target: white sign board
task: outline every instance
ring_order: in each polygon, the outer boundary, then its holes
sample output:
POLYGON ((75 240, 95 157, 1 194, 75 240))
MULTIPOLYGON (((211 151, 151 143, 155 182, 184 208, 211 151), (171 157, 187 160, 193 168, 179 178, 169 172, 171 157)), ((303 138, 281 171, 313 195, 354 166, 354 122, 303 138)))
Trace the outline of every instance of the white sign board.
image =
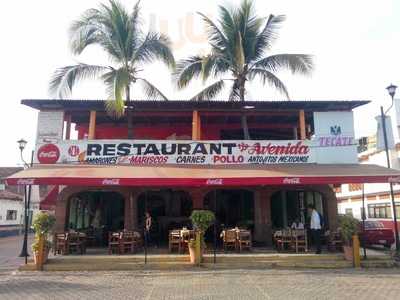
POLYGON ((353 111, 336 111, 334 112, 314 112, 314 128, 315 134, 312 140, 317 162, 326 164, 331 163, 358 163, 357 154, 357 144, 355 140, 353 111))
POLYGON ((38 116, 38 120, 37 135, 36 143, 56 143, 62 140, 63 136, 64 115, 64 111, 40 111, 38 116))
POLYGON ((282 164, 315 163, 315 159, 311 148, 310 141, 232 141, 228 140, 220 141, 191 141, 149 140, 80 140, 76 141, 63 141, 38 145, 34 162, 43 164, 64 163, 77 163, 111 165, 121 164, 132 165, 188 164, 209 165, 240 164, 282 164))

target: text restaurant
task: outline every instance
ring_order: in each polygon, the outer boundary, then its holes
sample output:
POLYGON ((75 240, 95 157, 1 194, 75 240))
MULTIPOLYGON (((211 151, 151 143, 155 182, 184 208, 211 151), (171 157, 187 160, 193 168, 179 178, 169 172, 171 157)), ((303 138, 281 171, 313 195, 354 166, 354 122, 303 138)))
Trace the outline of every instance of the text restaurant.
MULTIPOLYGON (((113 118, 105 111, 105 100, 32 100, 22 100, 22 104, 39 111, 36 146, 33 166, 7 178, 8 185, 52 185, 57 192, 54 202, 57 232, 77 231, 86 233, 93 243, 107 247, 109 233, 125 230, 144 232, 147 212, 152 218, 151 240, 160 245, 167 245, 170 231, 180 228, 191 228, 190 216, 193 209, 206 209, 215 212, 217 236, 226 228, 245 228, 250 232, 253 245, 272 246, 275 231, 290 227, 293 222, 309 223, 307 207, 312 204, 323 218, 325 228, 333 230, 337 227, 337 206, 335 188, 345 183, 369 183, 399 181, 400 172, 374 165, 358 164, 354 126, 353 110, 368 103, 367 101, 249 101, 243 102, 221 101, 130 101, 126 106, 129 111, 123 118, 113 118)), ((212 241, 213 232, 206 233, 206 242, 212 241)))

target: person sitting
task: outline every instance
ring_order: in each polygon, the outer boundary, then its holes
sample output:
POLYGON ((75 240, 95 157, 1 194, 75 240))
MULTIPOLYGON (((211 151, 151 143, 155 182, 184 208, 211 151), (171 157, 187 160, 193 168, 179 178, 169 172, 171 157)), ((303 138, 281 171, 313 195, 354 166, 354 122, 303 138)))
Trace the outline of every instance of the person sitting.
POLYGON ((304 224, 298 219, 300 218, 296 218, 292 224, 291 227, 291 229, 304 229, 304 224))

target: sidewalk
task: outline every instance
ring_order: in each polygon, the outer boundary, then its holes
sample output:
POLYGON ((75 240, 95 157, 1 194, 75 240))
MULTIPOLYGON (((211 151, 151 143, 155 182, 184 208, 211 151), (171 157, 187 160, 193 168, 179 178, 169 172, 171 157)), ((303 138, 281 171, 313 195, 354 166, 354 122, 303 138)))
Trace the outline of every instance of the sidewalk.
MULTIPOLYGON (((2 271, 15 270, 24 262, 24 258, 17 257, 21 252, 23 241, 23 234, 18 236, 6 237, 0 238, 0 272, 2 271)), ((31 254, 31 249, 30 247, 33 241, 34 236, 31 233, 28 237, 28 253, 31 254)))

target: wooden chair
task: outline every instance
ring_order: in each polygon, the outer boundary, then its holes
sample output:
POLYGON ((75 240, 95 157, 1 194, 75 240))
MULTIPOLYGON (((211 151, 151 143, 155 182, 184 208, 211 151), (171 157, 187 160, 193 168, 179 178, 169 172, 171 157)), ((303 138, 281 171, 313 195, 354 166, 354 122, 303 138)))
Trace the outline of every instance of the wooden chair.
POLYGON ((135 251, 135 250, 134 243, 135 245, 134 236, 134 232, 132 231, 122 231, 120 235, 120 254, 130 253, 134 253, 135 251))
POLYGON ((304 252, 308 252, 307 234, 305 229, 295 229, 291 231, 292 235, 292 249, 294 249, 297 254, 299 251, 300 250, 304 250, 304 252))
POLYGON ((75 232, 72 232, 67 234, 67 244, 68 254, 75 252, 76 253, 83 254, 84 252, 84 248, 79 233, 75 232))
POLYGON ((109 232, 108 241, 108 251, 110 255, 114 253, 119 254, 120 254, 121 249, 120 244, 120 233, 118 232, 109 232))
POLYGON ((175 249, 179 252, 177 253, 181 253, 181 234, 179 230, 171 230, 169 233, 169 251, 171 254, 174 250, 175 249))
POLYGON ((63 255, 68 254, 67 239, 67 234, 65 233, 56 233, 54 237, 54 255, 59 254, 63 255))
POLYGON ((330 231, 327 237, 327 245, 328 251, 333 252, 338 251, 342 251, 343 245, 343 243, 340 232, 338 231, 332 231, 331 233, 330 231))
POLYGON ((142 248, 144 243, 143 244, 143 239, 141 235, 138 231, 135 231, 133 232, 134 236, 134 251, 135 253, 138 249, 142 248))
POLYGON ((250 252, 252 249, 252 243, 251 232, 247 230, 239 230, 237 233, 237 240, 238 244, 239 252, 242 252, 243 249, 248 249, 250 252))
POLYGON ((233 247, 236 252, 237 250, 237 235, 236 230, 232 229, 231 230, 227 230, 223 231, 223 246, 224 252, 226 252, 228 248, 233 247))
POLYGON ((188 248, 189 242, 191 239, 195 239, 195 234, 194 230, 189 230, 185 229, 180 231, 181 241, 180 239, 181 243, 180 246, 181 252, 188 252, 189 250, 188 248))
POLYGON ((289 248, 292 243, 292 237, 291 230, 289 229, 284 229, 286 230, 282 230, 282 234, 280 238, 280 239, 277 240, 277 250, 279 251, 283 251, 289 248))

